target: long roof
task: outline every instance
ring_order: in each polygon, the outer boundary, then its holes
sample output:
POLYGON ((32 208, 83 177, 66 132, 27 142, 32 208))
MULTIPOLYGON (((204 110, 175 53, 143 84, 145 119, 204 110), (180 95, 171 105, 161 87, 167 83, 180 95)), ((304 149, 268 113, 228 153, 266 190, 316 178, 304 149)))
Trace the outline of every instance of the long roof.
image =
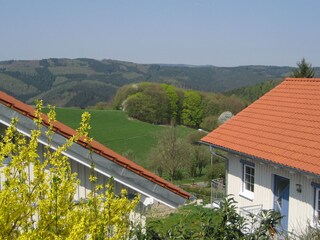
POLYGON ((221 126, 204 137, 202 141, 213 145, 218 148, 223 149, 268 161, 285 166, 313 174, 320 175, 320 78, 286 78, 283 82, 239 113, 221 126))
MULTIPOLYGON (((103 145, 95 140, 91 142, 89 146, 86 142, 79 140, 78 143, 79 144, 102 156, 111 161, 135 173, 176 194, 188 200, 192 195, 181 189, 169 182, 163 179, 151 172, 147 170, 130 160, 117 153, 103 145)), ((5 93, 0 91, 0 103, 1 103, 14 110, 32 119, 36 118, 34 114, 35 110, 34 108, 24 103, 5 93)), ((67 138, 69 138, 75 134, 75 130, 58 121, 54 122, 54 131, 59 134, 67 138)), ((42 116, 44 125, 48 125, 48 118, 44 113, 42 116)))

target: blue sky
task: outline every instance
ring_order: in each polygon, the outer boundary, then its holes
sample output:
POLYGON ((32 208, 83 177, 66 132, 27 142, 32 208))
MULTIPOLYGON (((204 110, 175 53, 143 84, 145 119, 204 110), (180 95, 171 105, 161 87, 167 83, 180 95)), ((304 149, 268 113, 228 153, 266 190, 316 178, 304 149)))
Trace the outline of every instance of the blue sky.
POLYGON ((143 63, 161 63, 227 66, 252 65, 264 65, 295 66, 297 61, 304 57, 315 66, 320 66, 320 17, 319 13, 320 1, 316 0, 299 1, 295 0, 274 0, 264 1, 252 0, 234 1, 222 0, 218 1, 200 0, 118 0, 111 1, 103 0, 30 0, 26 1, 12 0, 0 0, 0 60, 19 59, 38 59, 54 57, 59 58, 63 57, 72 58, 85 57, 99 59, 113 59, 143 63))

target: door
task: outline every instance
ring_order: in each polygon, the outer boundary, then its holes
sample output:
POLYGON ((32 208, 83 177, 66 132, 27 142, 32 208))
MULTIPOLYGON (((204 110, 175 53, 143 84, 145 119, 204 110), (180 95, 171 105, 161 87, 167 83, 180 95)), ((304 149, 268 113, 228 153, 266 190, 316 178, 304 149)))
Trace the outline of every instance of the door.
POLYGON ((282 216, 281 221, 281 226, 284 230, 288 230, 288 220, 289 200, 289 187, 290 183, 289 179, 276 175, 274 175, 274 210, 280 212, 281 216, 282 216))

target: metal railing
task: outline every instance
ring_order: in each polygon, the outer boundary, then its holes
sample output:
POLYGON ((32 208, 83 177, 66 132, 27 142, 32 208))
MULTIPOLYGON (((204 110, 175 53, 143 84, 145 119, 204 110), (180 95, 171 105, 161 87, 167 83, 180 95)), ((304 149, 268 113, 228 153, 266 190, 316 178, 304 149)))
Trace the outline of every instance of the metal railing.
POLYGON ((261 204, 257 205, 253 205, 251 206, 241 207, 239 210, 239 215, 244 218, 247 223, 247 228, 245 229, 245 233, 250 233, 254 232, 254 230, 258 228, 262 219, 262 218, 260 215, 263 205, 261 204))
POLYGON ((219 206, 221 201, 226 197, 225 184, 223 183, 223 179, 215 179, 211 180, 211 208, 217 207, 219 206))
POLYGON ((248 217, 252 215, 258 215, 262 210, 263 205, 261 204, 257 205, 255 205, 243 207, 241 207, 239 212, 240 216, 244 217, 248 217))
MULTIPOLYGON (((255 205, 243 207, 239 209, 239 215, 245 218, 247 225, 246 224, 246 229, 244 231, 245 234, 249 234, 253 232, 259 227, 261 223, 264 219, 264 215, 263 212, 265 211, 262 204, 258 205, 255 205)), ((275 227, 275 234, 273 239, 281 240, 294 239, 298 239, 300 240, 299 236, 292 232, 287 231, 283 229, 280 225, 276 226, 275 227)))

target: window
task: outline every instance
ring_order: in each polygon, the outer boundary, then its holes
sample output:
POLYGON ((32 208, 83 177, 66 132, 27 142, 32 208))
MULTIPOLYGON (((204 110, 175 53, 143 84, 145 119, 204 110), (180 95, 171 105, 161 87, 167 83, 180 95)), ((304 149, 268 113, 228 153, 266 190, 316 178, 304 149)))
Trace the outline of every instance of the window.
POLYGON ((0 124, 0 137, 2 141, 2 138, 5 133, 5 131, 7 127, 1 123, 0 124))
POLYGON ((314 188, 314 209, 313 220, 312 225, 315 227, 319 227, 320 221, 320 184, 312 182, 311 184, 314 188))
MULTIPOLYGON (((2 141, 5 134, 5 132, 8 127, 5 125, 1 123, 0 124, 0 141, 2 141)), ((11 157, 5 156, 5 157, 2 163, 5 165, 6 165, 10 164, 12 160, 11 161, 11 157)), ((13 140, 14 142, 14 137, 13 140)))
POLYGON ((254 192, 254 167, 248 165, 244 165, 244 171, 243 175, 244 177, 243 181, 244 185, 244 191, 247 191, 254 192))
POLYGON ((244 160, 241 159, 240 161, 242 164, 242 188, 240 192, 240 195, 250 200, 253 200, 254 196, 254 183, 255 171, 255 167, 254 163, 244 160))
POLYGON ((320 220, 320 189, 318 188, 316 188, 315 191, 315 212, 314 216, 315 214, 314 218, 315 222, 319 222, 320 220))

